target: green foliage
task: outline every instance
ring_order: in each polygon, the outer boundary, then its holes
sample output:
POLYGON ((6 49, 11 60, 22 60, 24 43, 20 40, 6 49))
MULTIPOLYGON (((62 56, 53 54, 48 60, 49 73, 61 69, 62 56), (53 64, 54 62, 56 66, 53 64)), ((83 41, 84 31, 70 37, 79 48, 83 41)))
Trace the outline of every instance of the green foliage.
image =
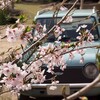
POLYGON ((20 0, 16 0, 16 3, 20 3, 22 1, 20 0))
POLYGON ((27 19, 25 15, 20 15, 19 18, 21 23, 25 22, 26 18, 27 19))
POLYGON ((33 24, 36 25, 36 20, 33 20, 33 24))
POLYGON ((49 2, 53 2, 53 0, 46 0, 49 2))
POLYGON ((0 25, 2 25, 6 24, 6 22, 7 14, 5 10, 1 10, 0 8, 0 25))
POLYGON ((25 32, 27 32, 31 31, 31 29, 28 25, 25 30, 25 32))
POLYGON ((6 10, 1 10, 0 8, 0 25, 10 24, 14 24, 17 19, 12 17, 12 16, 9 15, 9 12, 8 14, 6 10))

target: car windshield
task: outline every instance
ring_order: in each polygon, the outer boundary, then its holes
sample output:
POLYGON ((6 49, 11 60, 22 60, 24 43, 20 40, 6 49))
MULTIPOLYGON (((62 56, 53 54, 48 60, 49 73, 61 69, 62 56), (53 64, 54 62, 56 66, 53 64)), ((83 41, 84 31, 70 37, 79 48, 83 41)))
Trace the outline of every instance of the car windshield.
MULTIPOLYGON (((70 23, 65 24, 67 23, 63 23, 62 22, 61 27, 65 29, 65 31, 61 34, 62 38, 61 42, 62 40, 64 42, 68 40, 75 41, 77 41, 76 37, 80 35, 76 32, 77 28, 81 25, 85 25, 83 24, 87 25, 87 29, 91 30, 90 29, 94 26, 92 25, 96 24, 95 18, 93 17, 88 18, 90 19, 85 19, 84 21, 84 17, 75 17, 74 16, 73 21, 74 22, 70 23)), ((55 25, 56 25, 56 23, 62 18, 53 18, 55 19, 51 18, 39 18, 38 20, 37 18, 37 23, 41 23, 41 25, 46 25, 47 31, 55 25)), ((94 38, 94 40, 97 40, 98 38, 98 31, 96 28, 92 30, 91 33, 93 34, 94 38)), ((54 42, 56 39, 54 35, 52 33, 51 36, 48 37, 47 41, 50 42, 54 42)))

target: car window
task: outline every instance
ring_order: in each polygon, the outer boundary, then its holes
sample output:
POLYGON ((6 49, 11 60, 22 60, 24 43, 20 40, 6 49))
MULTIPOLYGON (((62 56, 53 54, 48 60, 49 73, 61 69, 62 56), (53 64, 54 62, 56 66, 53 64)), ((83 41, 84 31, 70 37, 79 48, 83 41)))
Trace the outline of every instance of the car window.
MULTIPOLYGON (((76 37, 79 35, 76 31, 79 26, 85 24, 87 25, 87 29, 91 30, 90 29, 94 26, 92 25, 96 24, 95 18, 93 17, 88 18, 90 19, 85 19, 84 21, 84 17, 75 17, 74 16, 73 21, 72 23, 63 23, 62 22, 61 27, 65 29, 65 30, 61 36, 62 37, 61 41, 65 42, 69 40, 73 41, 77 41, 76 37)), ((56 23, 62 18, 53 18, 55 19, 51 18, 39 18, 38 20, 37 18, 37 23, 41 23, 41 25, 46 25, 47 31, 51 28, 54 26, 52 25, 56 25, 56 23)), ((98 38, 98 32, 97 28, 95 28, 90 32, 94 35, 94 39, 97 40, 98 38)), ((48 40, 46 41, 50 42, 54 42, 56 39, 54 35, 52 33, 48 38, 48 40)))
MULTIPOLYGON (((98 38, 98 32, 97 28, 94 28, 92 31, 91 28, 94 27, 92 26, 96 24, 95 19, 92 17, 86 20, 83 20, 83 18, 73 18, 73 22, 68 24, 65 23, 61 24, 61 27, 66 29, 65 30, 62 35, 62 37, 64 37, 64 39, 69 39, 72 41, 77 41, 76 37, 79 36, 79 33, 76 32, 77 28, 82 25, 87 25, 87 29, 90 30, 91 30, 91 32, 93 35, 95 40, 99 39, 98 38)), ((63 38, 61 39, 63 40, 63 38)), ((66 40, 64 40, 64 41, 65 41, 66 40)))

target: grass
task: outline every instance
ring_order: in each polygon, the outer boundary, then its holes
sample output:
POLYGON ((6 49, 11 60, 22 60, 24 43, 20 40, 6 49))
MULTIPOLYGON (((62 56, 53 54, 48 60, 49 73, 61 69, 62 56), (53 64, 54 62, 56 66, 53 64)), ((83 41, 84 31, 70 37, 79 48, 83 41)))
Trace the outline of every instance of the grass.
POLYGON ((36 14, 38 10, 42 9, 41 6, 41 4, 35 3, 36 4, 32 3, 20 3, 18 4, 19 3, 15 4, 15 9, 19 10, 23 10, 22 11, 28 18, 27 22, 25 23, 30 24, 32 24, 33 19, 36 14))

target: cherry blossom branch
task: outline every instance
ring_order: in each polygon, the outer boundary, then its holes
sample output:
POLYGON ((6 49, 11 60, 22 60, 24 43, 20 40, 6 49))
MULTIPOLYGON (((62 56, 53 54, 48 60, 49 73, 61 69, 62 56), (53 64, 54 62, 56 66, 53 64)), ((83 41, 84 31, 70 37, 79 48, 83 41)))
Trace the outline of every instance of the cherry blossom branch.
MULTIPOLYGON (((78 50, 90 48, 96 48, 96 49, 100 48, 100 45, 97 45, 93 46, 81 47, 76 49, 72 48, 72 49, 66 52, 61 53, 61 55, 65 55, 64 54, 72 52, 78 50)), ((51 53, 48 53, 43 56, 37 59, 37 58, 31 62, 27 68, 34 62, 40 59, 41 59, 47 55, 51 53)), ((53 53, 57 51, 62 50, 60 49, 58 50, 52 51, 53 53)))
MULTIPOLYGON (((34 49, 29 56, 25 61, 26 63, 28 61, 33 54, 37 49, 37 47, 35 48, 34 49)), ((36 58, 37 58, 37 57, 36 56, 36 58)))
POLYGON ((21 49, 21 47, 14 49, 11 47, 9 48, 8 49, 8 50, 4 52, 0 53, 0 56, 4 55, 4 54, 9 52, 9 51, 13 49, 14 52, 15 50, 15 52, 21 49))
POLYGON ((96 26, 100 25, 100 23, 97 23, 97 24, 93 26, 90 30, 91 32, 96 26))
MULTIPOLYGON (((57 26, 53 26, 47 33, 46 35, 41 38, 33 44, 27 49, 22 53, 22 55, 26 54, 29 50, 33 49, 33 47, 37 47, 42 44, 44 40, 46 40, 49 34, 51 34, 51 33, 55 28, 57 26)), ((77 4, 78 0, 76 0, 72 7, 70 8, 66 14, 57 24, 57 25, 61 24, 65 19, 67 15, 68 17, 68 15, 72 10, 75 6, 77 4)), ((17 60, 14 60, 12 64, 13 64, 19 61, 19 59, 15 59, 17 60)))
POLYGON ((96 49, 100 48, 100 45, 96 45, 94 46, 90 46, 77 48, 78 49, 73 49, 69 51, 63 53, 60 55, 64 55, 64 54, 72 52, 78 50, 90 48, 96 48, 96 49))
POLYGON ((71 22, 71 23, 75 23, 87 20, 88 19, 94 14, 98 12, 97 10, 95 13, 93 13, 90 15, 80 20, 71 22))
MULTIPOLYGON (((73 52, 77 50, 85 49, 90 48, 94 48, 99 49, 100 47, 100 45, 94 45, 96 46, 91 46, 76 48, 78 49, 73 48, 70 50, 66 52, 61 53, 59 56, 63 55, 67 53, 73 52)), ((38 60, 43 58, 47 55, 51 53, 50 51, 49 53, 47 53, 41 57, 37 58, 37 57, 27 66, 26 70, 31 66, 33 62, 38 61, 38 60)), ((62 49, 56 49, 58 50, 53 49, 52 52, 54 53, 60 50, 62 49)), ((33 72, 28 73, 25 77, 24 80, 25 82, 26 77, 27 77, 33 72)), ((47 80, 48 80, 48 79, 47 78, 47 80)))

